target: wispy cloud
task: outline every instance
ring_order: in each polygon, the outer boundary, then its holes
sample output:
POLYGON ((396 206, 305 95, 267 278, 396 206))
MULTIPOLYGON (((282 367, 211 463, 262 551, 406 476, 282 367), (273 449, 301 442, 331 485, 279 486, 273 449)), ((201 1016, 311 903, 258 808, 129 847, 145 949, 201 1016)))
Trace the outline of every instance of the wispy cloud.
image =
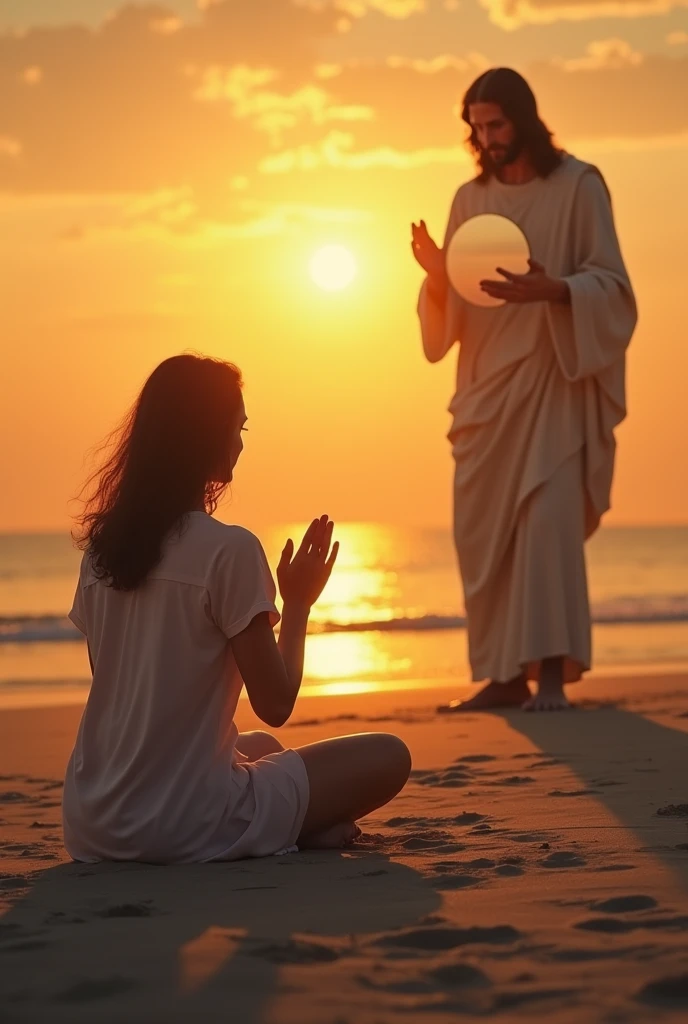
POLYGON ((269 68, 252 68, 239 65, 231 68, 209 67, 199 73, 200 82, 194 92, 195 98, 205 102, 229 102, 234 117, 240 120, 247 119, 278 142, 285 131, 293 128, 305 119, 316 125, 322 125, 335 121, 357 121, 373 119, 374 113, 368 105, 345 105, 334 102, 326 90, 313 82, 286 94, 264 86, 279 80, 279 73, 269 68))
POLYGON ((416 150, 400 151, 388 146, 380 146, 370 149, 356 150, 354 137, 350 134, 341 132, 332 132, 316 145, 305 145, 265 158, 258 167, 263 174, 284 174, 296 171, 311 172, 328 168, 343 169, 359 171, 383 167, 397 170, 422 167, 440 163, 468 164, 470 160, 464 146, 442 147, 427 147, 416 150))
POLYGON ((656 15, 663 15, 676 8, 688 6, 688 0, 480 0, 481 5, 487 10, 493 23, 506 30, 513 30, 529 24, 551 24, 560 20, 579 21, 600 18, 638 18, 656 15))
POLYGON ((644 55, 638 51, 633 49, 627 41, 620 39, 615 38, 591 42, 586 48, 585 56, 565 59, 555 58, 554 63, 569 72, 588 71, 595 71, 607 69, 617 69, 637 66, 643 63, 644 55))

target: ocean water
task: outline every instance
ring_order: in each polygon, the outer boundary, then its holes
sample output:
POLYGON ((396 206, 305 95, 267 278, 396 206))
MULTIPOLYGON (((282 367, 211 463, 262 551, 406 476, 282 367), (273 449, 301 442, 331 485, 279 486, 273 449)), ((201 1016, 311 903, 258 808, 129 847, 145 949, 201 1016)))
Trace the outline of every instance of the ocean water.
MULTIPOLYGON (((469 677, 461 590, 449 531, 348 523, 336 527, 342 550, 330 583, 313 611, 304 676, 304 691, 321 694, 364 691, 373 688, 405 689, 449 682, 465 683, 469 677)), ((602 672, 688 664, 688 527, 668 528, 603 528, 588 545, 588 567, 594 626, 594 667, 602 672)), ((68 535, 0 535, 0 707, 71 702, 85 700, 90 676, 84 642, 67 618, 81 557, 68 535)), ((287 535, 299 540, 303 525, 277 526, 260 535, 274 568, 287 535)))

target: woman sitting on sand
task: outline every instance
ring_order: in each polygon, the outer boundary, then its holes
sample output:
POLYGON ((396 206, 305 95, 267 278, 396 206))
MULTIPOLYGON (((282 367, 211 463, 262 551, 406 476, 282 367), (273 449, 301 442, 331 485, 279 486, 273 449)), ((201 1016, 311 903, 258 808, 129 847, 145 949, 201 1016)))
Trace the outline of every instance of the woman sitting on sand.
POLYGON ((87 638, 93 681, 66 774, 63 809, 65 848, 76 861, 135 860, 163 863, 203 862, 270 855, 289 847, 342 847, 359 834, 355 821, 391 800, 407 782, 411 756, 401 740, 386 734, 354 734, 287 750, 268 732, 239 733, 233 719, 243 684, 256 715, 271 728, 289 720, 301 684, 306 631, 310 610, 330 576, 339 545, 331 546, 333 525, 326 516, 312 522, 297 552, 288 539, 276 572, 284 605, 279 642, 272 631, 279 619, 275 586, 260 542, 247 530, 211 518, 241 453, 246 416, 240 372, 228 362, 183 354, 162 362, 148 379, 103 468, 94 477, 95 489, 80 520, 80 545, 85 549, 71 619, 87 638))

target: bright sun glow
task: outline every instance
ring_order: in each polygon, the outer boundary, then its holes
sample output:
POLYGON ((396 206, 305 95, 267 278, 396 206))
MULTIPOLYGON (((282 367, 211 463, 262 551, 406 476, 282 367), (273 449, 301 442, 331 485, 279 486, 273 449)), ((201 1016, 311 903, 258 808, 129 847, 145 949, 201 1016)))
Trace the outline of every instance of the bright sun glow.
POLYGON ((317 286, 326 291, 336 291, 341 290, 349 286, 355 278, 357 271, 357 266, 355 258, 351 251, 340 245, 331 244, 323 247, 315 252, 310 262, 310 275, 317 286))

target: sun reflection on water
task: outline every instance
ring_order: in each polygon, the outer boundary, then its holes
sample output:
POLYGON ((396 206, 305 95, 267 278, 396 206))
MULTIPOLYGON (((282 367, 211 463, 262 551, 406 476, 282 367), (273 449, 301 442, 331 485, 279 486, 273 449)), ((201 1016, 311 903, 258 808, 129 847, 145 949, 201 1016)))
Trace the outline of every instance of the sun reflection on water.
POLYGON ((373 632, 361 633, 324 634, 309 636, 306 648, 304 673, 306 678, 316 680, 352 680, 362 678, 383 681, 391 677, 405 674, 411 668, 411 659, 407 657, 394 657, 388 649, 381 634, 373 632))
MULTIPOLYGON (((408 564, 412 552, 408 552, 408 535, 389 527, 373 524, 344 523, 336 525, 336 536, 340 543, 340 552, 333 574, 324 592, 312 611, 311 620, 312 635, 307 640, 304 676, 310 686, 326 685, 328 693, 363 692, 393 678, 408 675, 411 669, 411 658, 390 651, 389 638, 381 632, 321 633, 326 624, 346 625, 365 622, 388 622, 409 612, 404 606, 398 573, 388 567, 408 564)), ((285 535, 292 536, 298 543, 306 524, 299 524, 282 533, 279 540, 282 544, 285 535)))
MULTIPOLYGON (((403 613, 401 589, 397 572, 390 569, 390 565, 406 564, 408 540, 402 532, 381 525, 345 523, 336 526, 336 536, 340 543, 340 551, 334 572, 323 594, 313 609, 311 620, 314 625, 335 622, 341 624, 374 621, 388 621, 403 613)), ((305 528, 303 523, 282 532, 281 541, 286 534, 292 536, 297 543, 305 528)))

